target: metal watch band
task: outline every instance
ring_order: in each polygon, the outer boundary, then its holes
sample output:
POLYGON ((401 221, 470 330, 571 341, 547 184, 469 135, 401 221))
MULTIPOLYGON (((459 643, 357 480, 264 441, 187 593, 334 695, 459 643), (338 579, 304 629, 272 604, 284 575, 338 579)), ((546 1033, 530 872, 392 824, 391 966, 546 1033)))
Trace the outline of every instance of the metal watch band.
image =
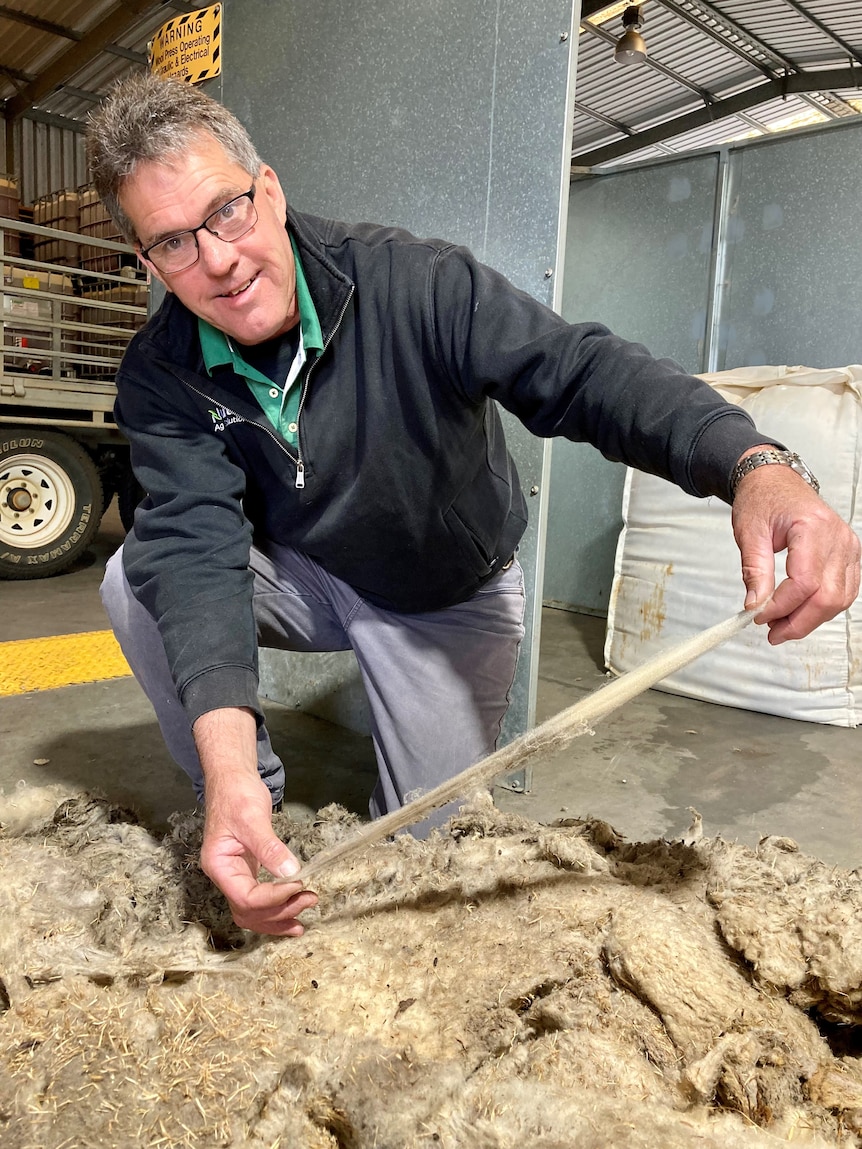
POLYGON ((820 485, 818 481, 811 471, 798 454, 776 448, 771 448, 754 452, 736 464, 731 474, 730 484, 731 496, 735 497, 738 486, 742 478, 754 470, 765 465, 779 465, 788 466, 796 472, 814 491, 819 493, 820 485))

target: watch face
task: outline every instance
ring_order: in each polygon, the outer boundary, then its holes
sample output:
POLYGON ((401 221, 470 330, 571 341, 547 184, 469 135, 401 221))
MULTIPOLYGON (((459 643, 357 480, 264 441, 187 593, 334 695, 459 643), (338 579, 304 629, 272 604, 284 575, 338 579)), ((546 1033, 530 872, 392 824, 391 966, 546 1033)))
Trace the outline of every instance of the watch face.
POLYGON ((791 468, 803 478, 814 490, 819 492, 819 483, 811 471, 801 458, 794 454, 790 456, 789 461, 791 468))

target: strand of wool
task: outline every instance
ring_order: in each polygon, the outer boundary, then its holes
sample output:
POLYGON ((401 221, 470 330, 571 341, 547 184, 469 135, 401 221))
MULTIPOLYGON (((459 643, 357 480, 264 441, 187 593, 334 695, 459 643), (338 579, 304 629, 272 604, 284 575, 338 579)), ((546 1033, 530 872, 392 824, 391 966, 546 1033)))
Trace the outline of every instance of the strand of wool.
POLYGON ((523 765, 534 757, 566 746, 576 737, 590 730, 593 724, 663 679, 727 640, 747 626, 762 608, 759 604, 755 610, 743 611, 649 659, 644 665, 621 676, 455 776, 389 814, 364 826, 352 836, 314 857, 296 877, 276 881, 301 881, 308 888, 331 867, 361 852, 372 844, 415 824, 448 803, 489 785, 494 779, 523 765))

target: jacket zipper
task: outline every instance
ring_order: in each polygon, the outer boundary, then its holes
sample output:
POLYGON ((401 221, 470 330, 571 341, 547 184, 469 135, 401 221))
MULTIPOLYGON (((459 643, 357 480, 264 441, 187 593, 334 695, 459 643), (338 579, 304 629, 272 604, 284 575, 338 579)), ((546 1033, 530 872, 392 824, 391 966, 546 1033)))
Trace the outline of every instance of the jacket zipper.
POLYGON ((314 361, 309 365, 301 394, 296 416, 297 428, 296 488, 305 488, 305 470, 301 455, 301 425, 300 420, 303 408, 308 391, 311 373, 325 352, 338 329, 354 293, 355 288, 352 284, 341 309, 320 353, 314 361))
MULTIPOLYGON (((299 458, 293 455, 283 441, 279 438, 269 426, 247 418, 233 410, 189 382, 171 368, 169 368, 178 380, 185 386, 201 397, 243 422, 251 424, 267 434, 279 447, 299 468, 301 464, 299 458)), ((297 486, 304 486, 304 482, 297 481, 297 486)))
POLYGON ((306 374, 297 411, 297 454, 293 454, 282 439, 278 437, 270 426, 246 418, 212 397, 189 382, 171 368, 170 369, 177 379, 191 390, 216 406, 221 408, 237 418, 252 425, 265 432, 293 462, 296 468, 295 489, 305 488, 305 468, 299 444, 299 428, 300 418, 307 394, 312 371, 332 340, 340 325, 355 289, 351 284, 350 290, 319 356, 310 364, 306 374))

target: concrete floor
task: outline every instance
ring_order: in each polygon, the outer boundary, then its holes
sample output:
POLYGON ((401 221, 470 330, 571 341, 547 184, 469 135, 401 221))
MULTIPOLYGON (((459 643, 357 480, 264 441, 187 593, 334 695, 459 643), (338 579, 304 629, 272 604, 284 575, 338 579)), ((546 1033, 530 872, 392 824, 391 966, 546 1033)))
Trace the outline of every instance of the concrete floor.
MULTIPOLYGON (((862 863, 862 846, 852 828, 859 825, 862 803, 857 766, 856 731, 777 718, 648 691, 597 724, 594 735, 577 738, 568 749, 535 761, 527 794, 496 788, 498 806, 542 821, 588 815, 604 818, 631 840, 678 836, 689 826, 691 805, 702 814, 705 832, 753 844, 764 834, 791 836, 807 852, 850 869, 862 863)), ((84 787, 135 809, 145 824, 162 830, 172 812, 193 806, 190 786, 165 752, 149 706, 134 680, 127 678, 0 698, 0 823, 8 826, 84 787)), ((269 703, 266 715, 276 747, 284 747, 289 767, 288 790, 295 808, 313 810, 333 800, 364 814, 376 773, 370 740, 307 715, 269 703)), ((97 589, 103 565, 123 536, 116 513, 111 508, 91 551, 74 569, 53 579, 0 583, 0 641, 106 629, 97 589)), ((541 722, 603 684, 604 620, 551 608, 544 610, 537 719, 541 722)))

